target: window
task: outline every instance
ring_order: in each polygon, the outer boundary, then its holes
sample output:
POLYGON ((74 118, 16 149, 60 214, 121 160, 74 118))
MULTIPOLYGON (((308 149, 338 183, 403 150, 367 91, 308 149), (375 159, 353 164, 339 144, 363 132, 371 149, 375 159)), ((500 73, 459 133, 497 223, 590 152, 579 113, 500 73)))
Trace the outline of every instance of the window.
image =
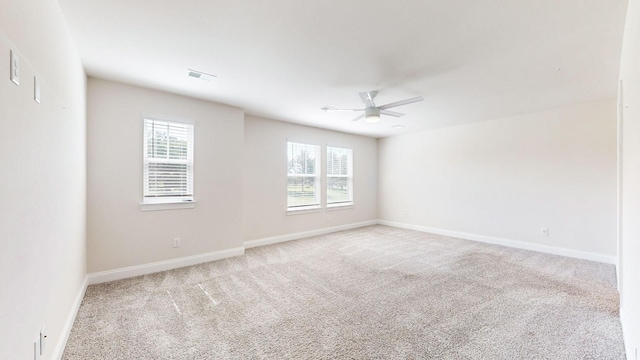
POLYGON ((353 182, 352 149, 332 147, 327 147, 327 207, 346 205, 352 205, 353 197, 353 182))
POLYGON ((194 124, 150 119, 144 119, 144 135, 143 204, 187 202, 193 201, 193 162, 194 124))
POLYGON ((320 194, 321 190, 320 177, 320 147, 316 145, 312 145, 292 142, 288 142, 288 173, 287 196, 287 204, 288 210, 301 210, 320 207, 320 194))

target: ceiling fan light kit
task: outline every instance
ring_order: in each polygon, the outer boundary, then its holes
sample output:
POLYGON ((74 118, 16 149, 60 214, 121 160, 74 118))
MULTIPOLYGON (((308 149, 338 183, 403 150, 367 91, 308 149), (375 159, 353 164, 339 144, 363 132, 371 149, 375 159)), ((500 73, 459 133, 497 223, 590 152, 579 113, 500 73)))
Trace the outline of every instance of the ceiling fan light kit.
POLYGON ((381 120, 381 114, 384 115, 396 117, 401 117, 406 114, 388 110, 386 109, 405 105, 424 100, 421 96, 416 97, 391 103, 380 106, 375 106, 374 99, 378 93, 377 91, 370 91, 368 92, 363 92, 359 93, 361 99, 365 105, 365 109, 340 109, 328 106, 323 107, 322 110, 326 112, 343 112, 364 111, 364 114, 359 116, 351 121, 357 121, 363 118, 369 123, 375 123, 381 120))
POLYGON ((369 123, 375 123, 379 121, 380 121, 380 109, 378 108, 366 108, 365 111, 365 121, 369 123))

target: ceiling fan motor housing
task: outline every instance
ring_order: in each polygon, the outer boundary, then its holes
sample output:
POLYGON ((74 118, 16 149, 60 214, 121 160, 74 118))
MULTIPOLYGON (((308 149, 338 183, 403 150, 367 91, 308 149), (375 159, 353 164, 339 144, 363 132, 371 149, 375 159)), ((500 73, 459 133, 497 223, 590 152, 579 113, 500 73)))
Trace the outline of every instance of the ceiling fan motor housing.
POLYGON ((365 115, 367 118, 372 117, 380 117, 380 109, 376 107, 369 107, 365 109, 365 115))

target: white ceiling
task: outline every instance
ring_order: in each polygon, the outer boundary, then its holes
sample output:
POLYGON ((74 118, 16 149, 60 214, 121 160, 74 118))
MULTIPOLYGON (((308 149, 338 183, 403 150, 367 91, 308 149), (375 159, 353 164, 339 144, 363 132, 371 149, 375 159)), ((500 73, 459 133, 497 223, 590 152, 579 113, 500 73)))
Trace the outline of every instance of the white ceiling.
POLYGON ((626 0, 398 0, 392 1, 300 0, 59 0, 89 76, 115 80, 241 107, 249 114, 376 137, 380 137, 525 113, 615 97, 626 0), (378 89, 377 105, 422 95, 425 101, 392 109, 408 115, 398 119, 384 116, 379 123, 351 122, 357 113, 326 113, 320 110, 325 105, 348 108, 363 107, 358 92, 378 89), (187 77, 187 68, 214 74, 219 78, 209 82, 187 77), (391 128, 400 123, 406 128, 391 128))

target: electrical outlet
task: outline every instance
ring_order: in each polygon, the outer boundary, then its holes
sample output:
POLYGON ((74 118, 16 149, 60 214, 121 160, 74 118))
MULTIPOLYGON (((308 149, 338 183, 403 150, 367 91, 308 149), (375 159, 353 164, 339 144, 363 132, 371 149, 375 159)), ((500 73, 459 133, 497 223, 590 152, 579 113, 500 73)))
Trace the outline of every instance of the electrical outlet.
POLYGON ((21 84, 20 83, 19 78, 20 70, 19 63, 19 59, 16 53, 12 50, 10 50, 10 80, 16 84, 17 85, 21 84))
POLYGON ((328 223, 330 220, 331 222, 331 215, 327 215, 326 219, 328 223))
POLYGON ((179 238, 174 238, 173 241, 173 247, 176 248, 181 246, 181 239, 179 238))
POLYGON ((549 229, 545 227, 541 228, 540 229, 540 236, 549 236, 549 229))

